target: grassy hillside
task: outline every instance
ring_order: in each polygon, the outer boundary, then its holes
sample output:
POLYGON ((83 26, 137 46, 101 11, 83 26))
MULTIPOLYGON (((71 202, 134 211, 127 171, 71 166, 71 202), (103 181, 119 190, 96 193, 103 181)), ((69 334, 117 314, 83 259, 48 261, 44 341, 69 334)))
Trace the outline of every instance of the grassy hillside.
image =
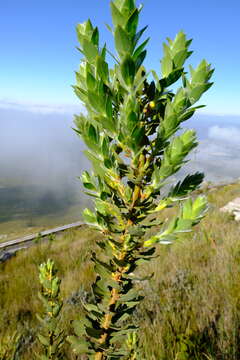
MULTIPOLYGON (((141 274, 154 274, 151 280, 136 284, 145 298, 140 307, 135 313, 135 322, 141 326, 140 336, 141 359, 152 360, 184 360, 197 359, 236 360, 240 358, 240 251, 239 224, 234 221, 232 216, 221 213, 218 209, 234 198, 240 196, 240 183, 205 190, 210 203, 210 209, 207 216, 192 234, 186 235, 174 245, 159 247, 158 257, 142 269, 141 274)), ((37 348, 35 334, 39 325, 34 315, 41 310, 37 294, 39 288, 38 279, 38 265, 50 257, 55 260, 62 282, 62 293, 64 304, 61 321, 66 333, 71 333, 71 320, 77 318, 82 310, 81 301, 91 296, 90 284, 94 278, 90 256, 91 250, 97 251, 95 243, 101 236, 84 226, 76 230, 68 231, 54 241, 43 243, 22 251, 6 263, 0 265, 0 318, 2 339, 11 337, 16 329, 21 335, 19 352, 22 359, 30 359, 37 348)), ((67 359, 75 359, 67 345, 65 349, 67 359)))

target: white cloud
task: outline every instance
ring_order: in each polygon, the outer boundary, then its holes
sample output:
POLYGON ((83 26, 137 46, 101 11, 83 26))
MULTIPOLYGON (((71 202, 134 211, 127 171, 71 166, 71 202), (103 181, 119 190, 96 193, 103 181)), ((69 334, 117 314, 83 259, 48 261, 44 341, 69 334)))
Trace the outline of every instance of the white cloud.
POLYGON ((206 140, 204 141, 200 141, 199 145, 196 150, 197 155, 198 154, 200 153, 202 158, 208 159, 211 157, 215 157, 213 158, 220 157, 231 157, 232 151, 232 150, 225 147, 224 148, 218 143, 211 142, 210 140, 206 140))
POLYGON ((40 104, 14 101, 4 100, 0 100, 0 108, 4 109, 8 109, 21 111, 25 111, 33 113, 46 114, 50 114, 54 113, 61 114, 70 114, 82 112, 84 111, 84 107, 80 102, 79 105, 71 104, 40 104))
POLYGON ((213 140, 219 141, 223 143, 226 143, 227 145, 238 146, 240 145, 240 129, 236 127, 221 127, 216 125, 209 128, 208 135, 209 138, 213 140))

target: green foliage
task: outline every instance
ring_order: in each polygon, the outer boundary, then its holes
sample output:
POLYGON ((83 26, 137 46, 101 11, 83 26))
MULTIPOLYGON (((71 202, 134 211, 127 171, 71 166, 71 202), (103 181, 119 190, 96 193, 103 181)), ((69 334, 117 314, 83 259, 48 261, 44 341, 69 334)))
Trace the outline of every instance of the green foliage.
POLYGON ((39 277, 40 283, 42 287, 39 293, 39 297, 42 302, 44 308, 44 312, 43 316, 37 315, 38 319, 41 324, 41 329, 38 335, 39 342, 42 344, 44 350, 42 354, 37 356, 40 360, 55 360, 63 358, 61 350, 62 345, 64 340, 63 331, 59 330, 59 317, 62 306, 62 302, 60 296, 60 281, 56 274, 56 270, 53 261, 49 260, 47 262, 40 265, 39 268, 39 277))
POLYGON ((34 243, 37 244, 43 239, 43 237, 40 231, 37 235, 38 236, 34 239, 34 243))
POLYGON ((48 239, 51 243, 52 242, 56 240, 56 235, 51 233, 51 234, 48 235, 48 239))
POLYGON ((140 42, 146 27, 138 31, 138 24, 141 8, 137 8, 134 0, 116 0, 111 2, 111 8, 113 27, 109 27, 114 37, 116 51, 114 68, 110 69, 107 60, 107 52, 106 44, 101 48, 98 28, 93 26, 90 20, 77 26, 77 34, 83 56, 79 70, 76 74, 75 93, 85 105, 87 113, 75 117, 76 131, 87 145, 86 155, 93 165, 93 173, 83 172, 82 181, 87 193, 95 199, 95 213, 87 208, 83 214, 85 221, 99 231, 105 236, 105 240, 97 243, 102 250, 102 257, 92 253, 92 259, 95 264, 96 280, 92 287, 94 296, 93 303, 83 303, 87 315, 73 324, 76 336, 68 337, 76 353, 83 353, 96 360, 106 359, 131 358, 131 350, 125 346, 127 337, 136 332, 137 328, 131 321, 131 315, 142 298, 134 286, 134 272, 141 263, 151 260, 154 254, 156 243, 169 243, 178 238, 181 233, 189 232, 203 217, 207 208, 207 201, 203 196, 193 200, 188 196, 200 185, 203 175, 198 173, 190 175, 170 189, 168 196, 162 196, 162 189, 171 176, 175 174, 186 162, 190 151, 197 146, 196 134, 192 129, 180 132, 182 123, 192 116, 199 106, 192 107, 212 84, 209 80, 213 71, 204 59, 196 69, 190 68, 190 77, 184 69, 185 60, 193 53, 188 49, 191 42, 182 31, 172 40, 168 39, 168 44, 164 44, 164 54, 161 62, 162 78, 152 71, 154 81, 150 78, 151 73, 145 70, 143 63, 147 53, 145 49, 148 39, 140 42), (179 214, 174 218, 156 235, 149 237, 148 232, 155 224, 159 211, 174 205, 179 206, 179 214), (178 80, 182 82, 176 94, 167 88, 178 80), (151 221, 147 220, 151 213, 151 221))
POLYGON ((126 345, 129 351, 129 355, 128 360, 135 360, 140 359, 139 354, 139 342, 137 332, 132 332, 128 334, 126 342, 126 345))

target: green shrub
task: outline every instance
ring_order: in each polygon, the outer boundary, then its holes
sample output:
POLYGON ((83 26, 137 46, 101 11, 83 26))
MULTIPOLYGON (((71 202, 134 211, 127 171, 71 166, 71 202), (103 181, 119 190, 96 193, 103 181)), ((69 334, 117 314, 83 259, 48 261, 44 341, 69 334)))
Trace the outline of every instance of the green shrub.
POLYGON ((116 0, 111 2, 111 10, 113 27, 108 29, 113 33, 116 52, 112 69, 108 67, 107 56, 110 52, 105 44, 101 47, 98 28, 93 26, 90 20, 77 26, 77 33, 83 58, 79 70, 76 74, 77 83, 74 88, 76 94, 86 107, 86 114, 81 114, 75 117, 76 131, 88 147, 86 155, 92 163, 93 173, 85 171, 82 175, 82 181, 88 195, 93 196, 95 203, 95 212, 86 208, 83 214, 85 221, 104 235, 105 239, 97 244, 102 250, 102 255, 92 254, 92 259, 95 264, 96 280, 92 287, 95 300, 91 303, 84 303, 87 315, 80 320, 73 322, 76 336, 69 338, 76 353, 83 353, 96 360, 107 359, 129 358, 131 351, 126 348, 126 340, 128 335, 136 332, 137 328, 131 320, 131 316, 142 297, 134 286, 135 272, 142 263, 150 261, 154 256, 156 243, 168 244, 177 239, 181 233, 188 232, 201 220, 207 209, 206 199, 202 196, 192 200, 190 195, 202 182, 203 174, 198 173, 187 176, 181 181, 169 188, 165 186, 171 177, 183 166, 190 151, 197 146, 196 133, 192 130, 179 131, 183 122, 190 118, 200 106, 194 105, 205 91, 212 85, 209 81, 213 71, 204 59, 196 69, 190 67, 190 77, 184 68, 184 63, 192 53, 189 49, 191 42, 183 32, 179 32, 174 40, 169 39, 163 46, 163 57, 161 61, 161 78, 153 71, 147 71, 143 65, 147 52, 145 49, 149 39, 140 42, 146 27, 138 31, 138 24, 141 7, 137 8, 134 0, 116 0), (159 212, 174 205, 179 208, 178 214, 169 221, 161 223, 158 218, 159 212), (168 88, 177 82, 182 83, 176 93, 168 88), (151 236, 154 226, 160 226, 160 231, 151 236))
POLYGON ((62 306, 62 301, 60 297, 60 280, 56 275, 56 271, 53 260, 48 260, 47 262, 40 265, 39 268, 39 278, 41 285, 41 292, 39 292, 39 297, 43 304, 44 308, 44 316, 37 315, 38 318, 41 324, 41 329, 38 334, 38 338, 44 349, 43 354, 39 355, 39 359, 44 360, 55 360, 63 358, 61 350, 64 340, 63 331, 59 329, 59 316, 62 306))

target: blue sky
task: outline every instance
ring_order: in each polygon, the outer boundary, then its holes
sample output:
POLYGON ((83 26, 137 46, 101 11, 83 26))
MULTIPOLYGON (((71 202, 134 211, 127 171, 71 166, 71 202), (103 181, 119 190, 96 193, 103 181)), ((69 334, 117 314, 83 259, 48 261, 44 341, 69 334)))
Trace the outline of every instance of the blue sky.
MULTIPOLYGON (((75 48, 77 44, 75 29, 76 23, 85 21, 89 16, 93 23, 99 26, 102 42, 106 42, 111 49, 113 45, 112 37, 103 23, 111 23, 108 0, 41 0, 13 0, 0 2, 0 40, 1 48, 0 69, 0 105, 15 106, 14 104, 48 106, 53 108, 59 106, 76 106, 78 102, 70 86, 74 83, 74 72, 77 68, 80 61, 80 54, 75 48)), ((215 84, 204 97, 201 102, 207 104, 206 113, 226 115, 231 114, 240 115, 240 48, 239 44, 240 28, 240 0, 207 0, 195 1, 191 0, 171 1, 145 0, 141 20, 141 25, 150 25, 146 35, 151 37, 146 65, 159 71, 159 61, 162 51, 162 43, 167 36, 173 38, 180 29, 184 30, 189 38, 193 38, 192 49, 194 53, 190 61, 195 67, 202 58, 206 58, 215 68, 214 80, 215 84)))

